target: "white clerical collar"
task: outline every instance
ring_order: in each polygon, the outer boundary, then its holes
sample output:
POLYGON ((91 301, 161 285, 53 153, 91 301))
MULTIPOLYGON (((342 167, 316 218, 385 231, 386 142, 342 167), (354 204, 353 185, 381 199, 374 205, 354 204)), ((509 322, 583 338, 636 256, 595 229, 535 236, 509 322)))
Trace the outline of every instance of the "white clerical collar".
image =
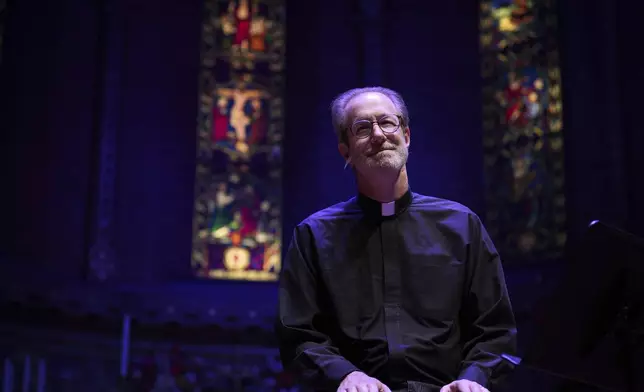
POLYGON ((357 198, 357 202, 366 215, 375 218, 391 218, 396 216, 407 209, 410 205, 412 201, 412 192, 408 189, 406 193, 398 199, 390 202, 383 203, 368 197, 361 193, 358 193, 357 198))
POLYGON ((386 203, 381 203, 381 212, 382 216, 391 216, 395 214, 396 210, 396 203, 397 202, 394 201, 386 203))

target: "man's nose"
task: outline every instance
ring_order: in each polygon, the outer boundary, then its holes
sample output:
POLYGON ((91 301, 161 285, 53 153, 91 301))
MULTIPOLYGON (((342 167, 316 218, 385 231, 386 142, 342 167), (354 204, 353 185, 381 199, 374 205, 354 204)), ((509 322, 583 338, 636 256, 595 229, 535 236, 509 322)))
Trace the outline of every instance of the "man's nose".
POLYGON ((377 122, 372 123, 372 128, 371 139, 374 141, 380 141, 386 138, 384 133, 381 128, 377 122))

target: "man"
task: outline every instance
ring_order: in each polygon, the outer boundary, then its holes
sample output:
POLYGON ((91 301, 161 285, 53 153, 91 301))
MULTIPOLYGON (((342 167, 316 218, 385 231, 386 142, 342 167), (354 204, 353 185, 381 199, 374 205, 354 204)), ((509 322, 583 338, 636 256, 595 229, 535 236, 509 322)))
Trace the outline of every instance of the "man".
POLYGON ((337 133, 339 153, 354 170, 358 193, 356 197, 313 214, 295 228, 280 277, 277 332, 283 364, 297 372, 303 384, 316 391, 351 392, 399 391, 484 392, 507 372, 506 362, 499 357, 501 353, 515 354, 516 328, 499 256, 478 217, 467 208, 457 203, 410 192, 406 168, 410 139, 409 116, 405 103, 398 93, 381 87, 350 90, 338 96, 332 104, 332 120, 337 133))

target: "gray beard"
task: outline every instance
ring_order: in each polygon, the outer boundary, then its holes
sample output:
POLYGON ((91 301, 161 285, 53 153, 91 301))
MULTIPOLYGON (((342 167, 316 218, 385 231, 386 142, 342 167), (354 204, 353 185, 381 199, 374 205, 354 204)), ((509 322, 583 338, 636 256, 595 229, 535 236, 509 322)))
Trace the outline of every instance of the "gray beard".
POLYGON ((405 149, 396 149, 398 150, 384 152, 371 157, 367 157, 364 162, 366 166, 370 169, 380 169, 401 170, 404 165, 406 164, 408 156, 408 151, 405 149))

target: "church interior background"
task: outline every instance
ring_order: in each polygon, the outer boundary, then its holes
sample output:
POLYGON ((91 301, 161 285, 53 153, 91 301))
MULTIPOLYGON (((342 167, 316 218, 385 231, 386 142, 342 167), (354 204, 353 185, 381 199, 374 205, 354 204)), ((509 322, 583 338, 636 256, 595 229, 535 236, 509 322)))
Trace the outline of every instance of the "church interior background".
MULTIPOLYGON (((530 335, 538 325, 532 314, 535 304, 558 285, 567 261, 574 256, 589 221, 600 219, 640 236, 644 235, 644 159, 640 153, 644 138, 638 113, 644 74, 632 56, 632 46, 644 32, 631 7, 636 1, 468 0, 433 2, 418 0, 205 0, 195 3, 176 0, 24 1, 0 0, 0 108, 3 231, 0 236, 0 348, 2 391, 299 391, 292 376, 281 368, 273 334, 277 286, 282 256, 295 224, 314 211, 354 195, 353 181, 337 153, 328 106, 334 95, 354 86, 383 85, 400 91, 409 106, 415 136, 408 164, 413 191, 460 201, 482 217, 500 251, 518 321, 521 351, 534 344, 530 335)), ((595 391, 576 383, 527 369, 518 376, 523 391, 595 391)))

